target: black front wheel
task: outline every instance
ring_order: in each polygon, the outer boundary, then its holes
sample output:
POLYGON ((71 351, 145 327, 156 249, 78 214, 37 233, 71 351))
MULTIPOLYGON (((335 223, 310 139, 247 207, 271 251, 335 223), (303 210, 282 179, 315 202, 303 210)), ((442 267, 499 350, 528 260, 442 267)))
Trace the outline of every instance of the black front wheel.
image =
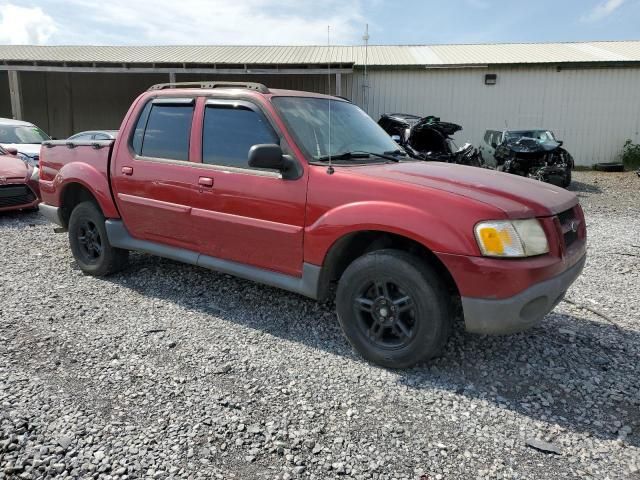
POLYGON ((113 247, 109 242, 105 227, 105 218, 97 206, 92 202, 83 202, 76 206, 71 213, 68 229, 70 246, 76 262, 84 273, 96 276, 108 275, 121 269, 126 265, 128 258, 128 251, 113 247))
POLYGON ((381 250, 360 257, 347 268, 339 282, 336 300, 339 320, 346 336, 355 349, 370 361, 391 368, 405 368, 437 356, 445 345, 450 332, 451 320, 450 298, 442 282, 434 270, 420 259, 405 252, 394 250, 381 250))

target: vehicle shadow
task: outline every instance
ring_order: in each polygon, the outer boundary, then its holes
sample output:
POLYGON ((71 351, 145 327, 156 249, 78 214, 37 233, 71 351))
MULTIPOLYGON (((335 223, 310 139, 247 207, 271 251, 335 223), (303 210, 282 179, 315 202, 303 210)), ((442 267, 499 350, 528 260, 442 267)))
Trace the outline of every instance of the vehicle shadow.
POLYGON ((567 190, 579 193, 586 193, 599 194, 603 191, 596 185, 588 183, 579 182, 574 180, 569 186, 567 190))
MULTIPOLYGON (((443 356, 425 365, 398 371, 398 383, 412 389, 436 389, 449 391, 470 398, 483 400, 537 420, 559 425, 569 431, 588 432, 598 438, 616 440, 621 426, 635 425, 626 440, 629 444, 640 446, 637 426, 640 422, 640 378, 636 372, 640 360, 640 332, 625 329, 575 316, 551 313, 542 325, 528 332, 502 337, 475 336, 465 333, 462 324, 457 324, 443 356)), ((184 308, 256 329, 277 337, 296 342, 359 362, 364 362, 351 348, 342 335, 331 304, 322 305, 294 294, 222 274, 134 252, 128 269, 106 279, 143 295, 177 303, 184 308), (265 297, 273 300, 265 305, 265 297)))

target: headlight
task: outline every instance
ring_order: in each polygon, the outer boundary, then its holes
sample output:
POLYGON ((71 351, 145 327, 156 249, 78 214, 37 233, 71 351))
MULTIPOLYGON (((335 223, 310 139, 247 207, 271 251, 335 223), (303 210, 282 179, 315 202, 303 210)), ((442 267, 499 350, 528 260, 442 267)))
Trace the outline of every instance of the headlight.
POLYGON ((526 257, 544 254, 550 250, 545 233, 537 219, 526 219, 528 220, 496 221, 479 222, 475 228, 476 240, 483 255, 494 257, 526 257))

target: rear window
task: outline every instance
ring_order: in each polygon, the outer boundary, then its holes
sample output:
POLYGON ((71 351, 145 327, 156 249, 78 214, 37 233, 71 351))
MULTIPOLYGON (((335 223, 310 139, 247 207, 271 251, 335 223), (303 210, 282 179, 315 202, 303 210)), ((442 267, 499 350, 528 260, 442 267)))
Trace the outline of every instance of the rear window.
POLYGON ((193 102, 188 99, 176 100, 176 103, 171 103, 173 99, 164 99, 160 101, 149 102, 143 109, 138 119, 131 141, 131 145, 136 154, 143 156, 157 158, 188 161, 191 127, 194 109, 193 102))
POLYGON ((148 102, 143 109, 138 119, 134 132, 132 140, 132 147, 136 154, 141 155, 142 153, 142 146, 144 133, 152 105, 152 102, 148 102))
POLYGON ((145 131, 142 144, 142 156, 178 160, 188 160, 189 145, 191 126, 194 108, 192 104, 186 105, 174 105, 154 104, 151 109, 145 131))

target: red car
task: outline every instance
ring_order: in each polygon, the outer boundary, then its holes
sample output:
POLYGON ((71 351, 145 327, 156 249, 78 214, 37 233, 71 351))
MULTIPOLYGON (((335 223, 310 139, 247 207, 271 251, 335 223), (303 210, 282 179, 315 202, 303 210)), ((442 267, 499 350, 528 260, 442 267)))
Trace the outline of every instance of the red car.
POLYGON ((138 97, 127 113, 116 141, 44 142, 40 155, 43 214, 68 231, 71 250, 81 270, 91 275, 107 275, 125 266, 129 250, 146 252, 254 280, 320 300, 326 299, 335 286, 338 318, 349 341, 367 359, 388 367, 406 367, 436 356, 445 345, 454 319, 462 315, 468 331, 493 334, 511 333, 536 325, 559 301, 582 270, 585 260, 586 229, 583 214, 575 194, 551 185, 490 170, 409 158, 371 118, 351 102, 321 94, 269 89, 261 84, 202 83, 157 85, 138 97))
POLYGON ((39 200, 38 167, 35 167, 19 158, 15 149, 6 149, 0 146, 0 212, 18 210, 34 209, 38 205, 39 200))

